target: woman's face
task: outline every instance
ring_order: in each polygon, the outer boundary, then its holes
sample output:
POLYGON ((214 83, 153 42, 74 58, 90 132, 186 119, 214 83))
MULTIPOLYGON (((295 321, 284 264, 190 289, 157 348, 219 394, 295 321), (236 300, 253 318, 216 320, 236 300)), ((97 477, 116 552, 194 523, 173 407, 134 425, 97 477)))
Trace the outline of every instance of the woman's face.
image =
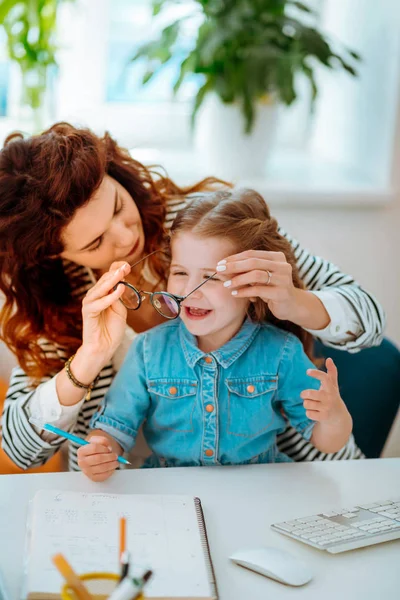
POLYGON ((86 205, 77 210, 72 220, 62 233, 62 240, 64 247, 61 257, 92 269, 106 271, 114 261, 125 261, 131 264, 141 258, 144 248, 145 238, 141 219, 137 206, 127 190, 111 177, 106 175, 97 191, 86 205))

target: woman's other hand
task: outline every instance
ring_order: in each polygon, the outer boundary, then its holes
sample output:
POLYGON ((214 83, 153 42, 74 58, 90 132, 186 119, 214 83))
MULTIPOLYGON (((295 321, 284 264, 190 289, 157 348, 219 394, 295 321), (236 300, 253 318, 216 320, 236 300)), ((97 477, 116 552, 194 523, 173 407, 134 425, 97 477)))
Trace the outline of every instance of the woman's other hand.
POLYGON ((241 298, 248 298, 253 301, 258 297, 266 303, 274 316, 281 320, 288 320, 307 329, 321 330, 330 324, 330 317, 323 304, 313 293, 295 287, 293 283, 292 268, 283 252, 249 250, 228 257, 217 265, 216 269, 227 278, 223 285, 232 290, 232 295, 241 298))

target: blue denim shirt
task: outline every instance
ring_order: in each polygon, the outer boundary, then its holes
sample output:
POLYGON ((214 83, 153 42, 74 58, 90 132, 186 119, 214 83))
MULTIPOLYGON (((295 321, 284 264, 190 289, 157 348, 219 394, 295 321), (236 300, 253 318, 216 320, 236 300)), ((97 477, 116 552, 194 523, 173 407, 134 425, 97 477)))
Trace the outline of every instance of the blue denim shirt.
POLYGON ((272 462, 292 462, 289 458, 277 450, 276 435, 285 429, 286 422, 281 412, 282 408, 291 423, 306 439, 310 438, 314 424, 306 415, 300 395, 301 391, 308 388, 319 389, 319 382, 306 375, 306 370, 313 367, 297 337, 266 323, 256 323, 246 320, 235 337, 218 350, 206 354, 197 347, 196 337, 190 334, 181 320, 173 320, 136 337, 98 412, 91 420, 91 428, 101 429, 113 436, 125 451, 132 450, 139 427, 144 422, 143 429, 146 440, 153 454, 144 466, 174 466, 231 465, 272 462))

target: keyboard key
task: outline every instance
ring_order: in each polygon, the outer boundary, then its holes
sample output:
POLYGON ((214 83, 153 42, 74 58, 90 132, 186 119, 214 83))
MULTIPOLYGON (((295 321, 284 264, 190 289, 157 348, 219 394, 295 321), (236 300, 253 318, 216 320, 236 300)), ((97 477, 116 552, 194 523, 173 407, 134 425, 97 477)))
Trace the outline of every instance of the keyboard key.
POLYGON ((373 502, 375 503, 364 504, 360 505, 360 508, 367 510, 371 510, 373 508, 381 506, 380 503, 379 503, 373 502))
POLYGON ((355 518, 359 515, 356 513, 344 513, 342 516, 346 518, 355 518))
POLYGON ((283 524, 279 524, 276 526, 285 531, 290 532, 294 529, 294 527, 287 525, 285 523, 283 524))
POLYGON ((392 503, 384 505, 381 505, 380 510, 382 512, 383 512, 392 508, 392 503))
POLYGON ((330 511, 322 514, 324 515, 322 516, 329 517, 339 516, 342 513, 335 511, 330 511))

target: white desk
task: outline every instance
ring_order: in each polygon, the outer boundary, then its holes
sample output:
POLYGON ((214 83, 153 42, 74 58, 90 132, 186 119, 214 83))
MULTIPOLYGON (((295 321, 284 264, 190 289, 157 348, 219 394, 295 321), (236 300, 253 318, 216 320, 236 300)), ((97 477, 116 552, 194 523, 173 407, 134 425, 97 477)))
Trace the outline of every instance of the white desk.
POLYGON ((400 496, 400 458, 364 461, 267 465, 260 465, 240 467, 134 470, 117 473, 107 483, 94 484, 79 473, 12 475, 0 475, 0 564, 13 600, 17 600, 22 577, 22 558, 28 501, 39 488, 114 493, 179 493, 199 496, 202 501, 221 600, 279 600, 283 599, 308 600, 398 600, 400 596, 400 541, 395 541, 338 555, 332 555, 311 548, 272 531, 269 526, 273 522, 281 521, 334 508, 400 496), (286 549, 304 560, 315 572, 315 580, 301 588, 290 588, 231 564, 227 557, 239 547, 269 545, 286 549))

